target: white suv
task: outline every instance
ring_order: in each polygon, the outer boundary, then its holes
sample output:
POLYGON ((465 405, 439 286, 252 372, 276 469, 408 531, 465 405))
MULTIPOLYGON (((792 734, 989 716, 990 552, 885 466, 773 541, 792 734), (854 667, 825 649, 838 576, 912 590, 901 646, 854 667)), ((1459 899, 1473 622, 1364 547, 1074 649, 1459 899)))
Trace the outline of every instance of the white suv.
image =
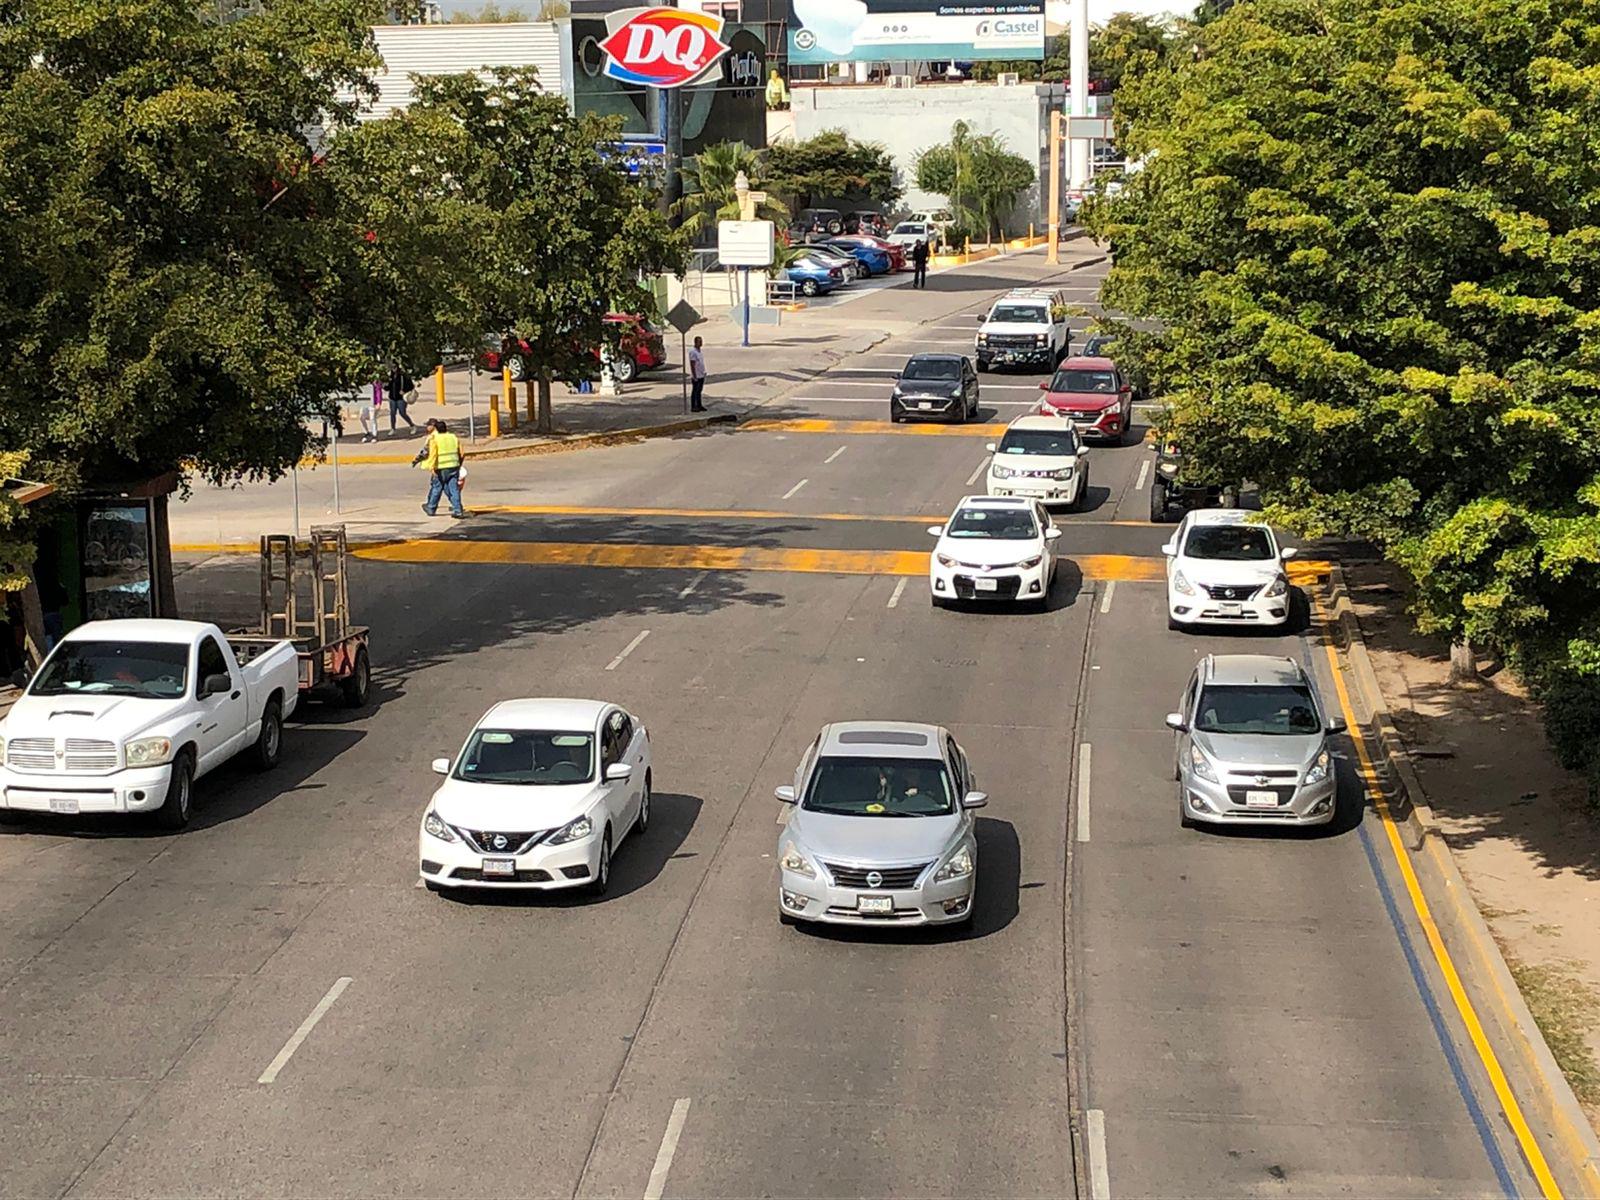
POLYGON ((987 470, 987 491, 990 496, 1034 498, 1046 504, 1059 503, 1081 510, 1087 497, 1088 469, 1087 452, 1069 419, 1051 416, 1025 415, 1012 421, 998 444, 992 442, 986 447, 992 456, 987 470))
POLYGON ((1070 333, 1065 296, 1060 290, 1017 289, 1000 298, 981 321, 975 347, 978 369, 985 372, 994 363, 1013 363, 1041 365, 1051 369, 1068 353, 1070 333))
POLYGON ((1296 553, 1280 546, 1270 526, 1252 520, 1252 513, 1238 509, 1196 509, 1185 516, 1171 540, 1162 548, 1166 561, 1168 628, 1177 629, 1199 624, 1254 626, 1282 626, 1289 620, 1294 598, 1282 564, 1296 553))

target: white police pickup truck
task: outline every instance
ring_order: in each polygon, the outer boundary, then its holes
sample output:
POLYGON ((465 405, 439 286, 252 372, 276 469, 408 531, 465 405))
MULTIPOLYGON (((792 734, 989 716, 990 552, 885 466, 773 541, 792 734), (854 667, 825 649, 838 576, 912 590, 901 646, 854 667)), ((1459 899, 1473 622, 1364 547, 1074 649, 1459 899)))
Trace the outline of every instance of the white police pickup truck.
POLYGON ((1012 363, 1041 366, 1051 370, 1068 353, 1070 342, 1068 307, 1063 291, 1042 289, 1016 289, 999 298, 981 321, 974 348, 978 369, 987 372, 993 364, 1012 363))
POLYGON ((240 752, 249 752, 256 767, 270 770, 280 758, 283 720, 293 712, 299 700, 299 669, 295 645, 285 640, 255 655, 243 666, 224 634, 215 625, 180 620, 140 619, 91 622, 72 631, 55 646, 0 724, 0 814, 7 810, 65 814, 151 812, 161 826, 175 830, 189 822, 194 781, 240 752))

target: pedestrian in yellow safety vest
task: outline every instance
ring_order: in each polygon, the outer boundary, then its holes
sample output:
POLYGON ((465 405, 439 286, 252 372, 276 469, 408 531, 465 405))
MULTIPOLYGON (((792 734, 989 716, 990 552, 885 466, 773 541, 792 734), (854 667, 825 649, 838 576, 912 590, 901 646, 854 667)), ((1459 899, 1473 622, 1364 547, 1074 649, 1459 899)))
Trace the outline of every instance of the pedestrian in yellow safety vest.
POLYGON ((428 516, 436 515, 441 494, 449 500, 454 518, 463 518, 468 515, 463 506, 460 491, 460 478, 463 469, 460 443, 457 435, 450 433, 444 420, 435 418, 431 422, 433 431, 429 438, 426 456, 423 463, 430 471, 430 483, 428 497, 421 507, 428 516))

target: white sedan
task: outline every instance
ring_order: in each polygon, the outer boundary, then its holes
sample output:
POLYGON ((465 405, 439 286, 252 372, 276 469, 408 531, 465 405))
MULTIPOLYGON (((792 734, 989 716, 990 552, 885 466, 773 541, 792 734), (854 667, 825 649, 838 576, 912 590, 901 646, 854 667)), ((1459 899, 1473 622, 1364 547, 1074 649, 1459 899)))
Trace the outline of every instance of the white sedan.
POLYGON ((961 499, 946 524, 929 527, 929 533, 939 539, 930 560, 930 588, 933 606, 943 607, 953 600, 1029 601, 1046 608, 1056 566, 1054 544, 1061 532, 1040 503, 1032 499, 971 496, 961 499))
POLYGON ((1253 513, 1237 509, 1202 509, 1188 512, 1171 540, 1162 548, 1166 559, 1168 628, 1179 629, 1201 624, 1265 627, 1284 625, 1290 618, 1294 597, 1283 564, 1296 553, 1292 548, 1281 548, 1271 528, 1252 519, 1253 513))
POLYGON ((430 890, 460 887, 544 890, 581 887, 602 895, 609 885, 613 852, 627 833, 645 830, 651 813, 651 752, 647 730, 631 714, 611 703, 576 699, 517 699, 498 703, 482 717, 455 759, 435 759, 432 769, 446 778, 428 803, 419 833, 420 876, 430 890))
POLYGON ((1081 510, 1087 495, 1088 470, 1087 453, 1069 418, 1026 414, 1012 421, 998 444, 990 443, 987 448, 992 456, 987 471, 987 489, 990 496, 1016 496, 1037 499, 1045 503, 1062 503, 1081 510))

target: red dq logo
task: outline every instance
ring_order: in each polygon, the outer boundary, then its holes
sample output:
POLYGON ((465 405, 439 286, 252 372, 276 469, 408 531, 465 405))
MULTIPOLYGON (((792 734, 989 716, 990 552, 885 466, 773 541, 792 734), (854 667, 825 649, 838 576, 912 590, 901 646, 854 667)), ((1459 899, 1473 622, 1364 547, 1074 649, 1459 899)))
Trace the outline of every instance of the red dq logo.
POLYGON ((724 21, 719 17, 691 10, 663 7, 621 10, 607 15, 608 35, 600 45, 606 56, 604 75, 622 82, 659 88, 677 88, 703 77, 731 48, 720 37, 724 21))

